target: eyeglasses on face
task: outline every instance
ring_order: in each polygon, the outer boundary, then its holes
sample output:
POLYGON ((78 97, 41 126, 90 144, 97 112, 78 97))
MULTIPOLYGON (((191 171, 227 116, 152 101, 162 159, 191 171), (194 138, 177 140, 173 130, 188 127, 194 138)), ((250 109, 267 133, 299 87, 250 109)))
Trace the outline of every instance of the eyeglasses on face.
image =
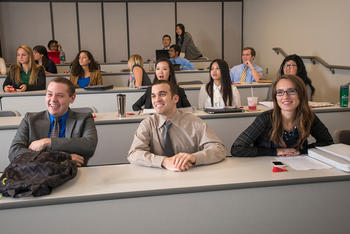
POLYGON ((296 64, 285 64, 284 67, 286 68, 290 68, 290 69, 294 67, 298 67, 297 66, 296 64))
POLYGON ((291 95, 295 95, 297 94, 297 90, 294 88, 290 88, 292 89, 284 90, 280 89, 275 91, 275 95, 281 97, 285 95, 283 94, 291 95))

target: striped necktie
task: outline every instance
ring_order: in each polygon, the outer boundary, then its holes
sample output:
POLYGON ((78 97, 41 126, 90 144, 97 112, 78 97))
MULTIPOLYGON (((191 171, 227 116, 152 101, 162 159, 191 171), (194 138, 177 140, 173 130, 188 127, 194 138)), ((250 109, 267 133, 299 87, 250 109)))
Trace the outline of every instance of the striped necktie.
POLYGON ((173 150, 171 139, 168 130, 169 132, 169 128, 173 125, 172 124, 169 120, 167 120, 164 125, 164 151, 165 155, 170 157, 175 155, 174 151, 173 150))
POLYGON ((243 82, 246 82, 247 71, 248 67, 246 65, 242 73, 240 80, 241 84, 243 82))
POLYGON ((59 136, 59 119, 60 121, 59 117, 56 117, 54 120, 54 125, 50 135, 50 138, 58 138, 59 136))

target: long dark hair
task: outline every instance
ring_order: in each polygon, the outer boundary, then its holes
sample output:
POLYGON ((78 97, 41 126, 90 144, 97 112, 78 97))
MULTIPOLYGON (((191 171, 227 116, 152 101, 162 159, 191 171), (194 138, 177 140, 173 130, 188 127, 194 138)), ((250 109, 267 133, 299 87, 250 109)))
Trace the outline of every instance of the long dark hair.
POLYGON ((89 67, 89 71, 92 72, 98 70, 99 70, 99 65, 94 59, 92 55, 89 51, 85 50, 81 50, 77 55, 73 61, 71 65, 71 74, 74 76, 83 77, 84 75, 84 71, 82 67, 79 63, 79 58, 80 54, 84 52, 88 57, 90 61, 89 67))
POLYGON ((283 71, 284 66, 287 61, 291 60, 295 62, 297 66, 297 73, 296 75, 302 79, 305 85, 309 85, 311 89, 311 96, 313 96, 315 91, 315 89, 310 78, 307 76, 307 72, 304 64, 302 59, 297 55, 295 54, 293 54, 286 57, 285 58, 282 63, 280 67, 280 75, 283 76, 284 74, 284 69, 283 71))
MULTIPOLYGON (((158 60, 155 65, 155 70, 157 65, 157 64, 161 62, 166 62, 168 65, 170 70, 169 79, 168 79, 170 83, 175 84, 173 85, 177 85, 177 81, 175 75, 175 70, 173 65, 170 60, 165 58, 162 58, 158 60)), ((156 72, 155 75, 153 82, 154 84, 157 80, 158 82, 158 79, 156 75, 156 72)))
POLYGON ((308 100, 307 95, 306 88, 304 83, 300 77, 292 75, 284 75, 281 77, 277 78, 272 87, 273 93, 272 97, 273 101, 274 107, 272 114, 272 127, 270 133, 270 138, 274 143, 284 147, 286 146, 283 139, 283 129, 281 108, 279 107, 276 96, 276 87, 278 82, 283 79, 287 79, 293 83, 296 89, 299 100, 299 105, 296 110, 296 114, 295 119, 298 132, 299 138, 295 146, 297 149, 301 149, 304 142, 310 134, 311 126, 315 117, 308 104, 308 100))
POLYGON ((176 44, 180 46, 181 47, 184 41, 185 27, 183 24, 180 23, 176 25, 175 30, 176 40, 176 44), (177 35, 176 31, 176 27, 179 27, 182 31, 181 36, 180 34, 181 39, 181 43, 180 45, 179 39, 179 35, 177 35))
POLYGON ((227 62, 221 59, 216 59, 211 62, 209 72, 209 81, 206 85, 206 90, 211 100, 212 107, 213 105, 214 107, 213 98, 213 87, 214 81, 210 74, 210 72, 214 63, 217 63, 220 69, 221 75, 221 91, 224 102, 226 106, 232 106, 233 97, 232 94, 231 77, 230 79, 229 68, 227 62))
POLYGON ((46 71, 46 67, 50 59, 48 56, 48 54, 47 50, 44 46, 40 45, 38 45, 33 48, 33 51, 35 51, 40 54, 43 55, 42 60, 42 65, 46 71))

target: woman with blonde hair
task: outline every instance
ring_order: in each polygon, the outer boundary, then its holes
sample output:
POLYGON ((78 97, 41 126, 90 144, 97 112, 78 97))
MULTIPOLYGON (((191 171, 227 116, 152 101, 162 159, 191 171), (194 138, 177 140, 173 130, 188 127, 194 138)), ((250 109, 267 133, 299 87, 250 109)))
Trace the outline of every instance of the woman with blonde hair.
POLYGON ((311 110, 308 104, 308 98, 305 85, 300 77, 293 75, 285 75, 278 78, 273 85, 273 100, 274 108, 259 115, 251 125, 243 132, 239 136, 232 145, 231 152, 232 156, 293 156, 301 154, 306 154, 308 149, 317 146, 323 146, 333 144, 333 140, 327 128, 315 114, 311 110), (317 141, 309 145, 307 140, 310 134, 317 141))
POLYGON ((8 75, 4 82, 3 87, 4 92, 15 91, 20 91, 20 92, 36 90, 45 90, 46 86, 46 78, 44 69, 42 66, 35 63, 32 50, 29 46, 25 45, 21 45, 17 50, 17 64, 11 65, 8 75))
POLYGON ((99 68, 99 64, 94 60, 93 56, 89 51, 85 50, 81 50, 77 55, 75 59, 73 60, 71 68, 70 80, 74 84, 76 88, 84 88, 88 86, 101 85, 103 84, 102 76, 100 71, 99 68))
POLYGON ((151 82, 146 72, 143 67, 143 61, 141 56, 137 54, 131 55, 128 61, 128 66, 130 70, 131 74, 128 82, 128 86, 130 87, 134 86, 136 87, 143 86, 147 86, 151 85, 151 82))

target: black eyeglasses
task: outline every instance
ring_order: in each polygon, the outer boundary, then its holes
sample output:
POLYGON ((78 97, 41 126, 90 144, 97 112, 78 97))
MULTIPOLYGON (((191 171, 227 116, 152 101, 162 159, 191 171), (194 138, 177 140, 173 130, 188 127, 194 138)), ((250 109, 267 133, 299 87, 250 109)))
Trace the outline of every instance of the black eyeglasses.
POLYGON ((295 95, 297 94, 297 90, 294 88, 293 88, 286 90, 281 90, 283 89, 277 90, 275 91, 275 95, 281 97, 285 95, 283 94, 291 95, 295 95))
POLYGON ((288 68, 292 68, 298 66, 295 64, 285 64, 284 67, 288 68))

